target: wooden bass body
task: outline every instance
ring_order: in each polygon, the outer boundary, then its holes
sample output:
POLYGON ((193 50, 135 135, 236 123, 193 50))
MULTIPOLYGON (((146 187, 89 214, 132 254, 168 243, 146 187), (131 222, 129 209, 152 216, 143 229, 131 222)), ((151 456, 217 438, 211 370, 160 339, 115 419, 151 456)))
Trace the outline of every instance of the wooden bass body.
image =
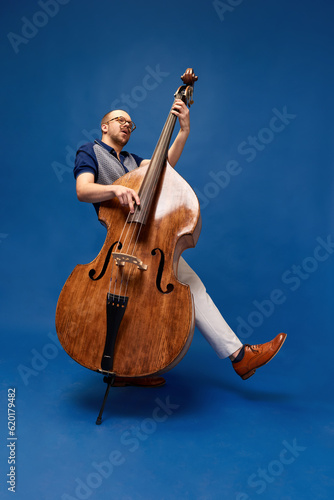
MULTIPOLYGON (((163 170, 146 223, 141 225, 134 253, 137 260, 143 264, 141 268, 133 262, 126 262, 121 271, 115 263, 112 253, 126 244, 120 235, 135 223, 127 224, 128 208, 122 207, 116 198, 101 204, 98 218, 107 228, 106 240, 98 256, 89 264, 77 265, 63 287, 58 301, 56 315, 56 328, 60 342, 65 350, 75 361, 94 371, 110 372, 123 377, 138 377, 165 372, 177 364, 186 352, 191 342, 194 330, 194 310, 189 286, 178 281, 177 276, 178 261, 182 252, 187 248, 194 247, 200 234, 201 222, 198 199, 186 181, 168 164, 163 170), (128 300, 116 332, 109 333, 113 328, 106 303, 113 299, 115 289, 128 300), (107 370, 101 362, 108 342, 112 344, 112 361, 107 370), (120 274, 127 280, 123 285, 120 274), (108 340, 107 335, 114 337, 108 340)), ((138 192, 148 167, 143 167, 130 172, 114 183, 130 187, 138 192)), ((115 317, 118 313, 117 304, 113 304, 115 317)))

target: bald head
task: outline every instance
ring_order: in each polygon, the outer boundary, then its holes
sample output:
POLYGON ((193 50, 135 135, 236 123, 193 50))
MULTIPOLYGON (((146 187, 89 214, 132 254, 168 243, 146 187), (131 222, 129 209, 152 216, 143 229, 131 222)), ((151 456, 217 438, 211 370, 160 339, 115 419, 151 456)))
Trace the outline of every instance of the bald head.
POLYGON ((130 117, 128 113, 123 110, 114 110, 104 115, 101 121, 102 141, 107 144, 113 148, 118 152, 120 152, 130 139, 131 133, 135 126, 132 122, 130 117), (123 121, 116 120, 116 118, 120 118, 123 117, 123 121))
POLYGON ((118 116, 122 116, 127 119, 125 120, 131 121, 131 119, 129 115, 124 110, 118 109, 120 110, 115 110, 111 111, 104 115, 101 121, 101 125, 102 135, 103 133, 102 125, 105 124, 112 119, 118 117, 118 116))

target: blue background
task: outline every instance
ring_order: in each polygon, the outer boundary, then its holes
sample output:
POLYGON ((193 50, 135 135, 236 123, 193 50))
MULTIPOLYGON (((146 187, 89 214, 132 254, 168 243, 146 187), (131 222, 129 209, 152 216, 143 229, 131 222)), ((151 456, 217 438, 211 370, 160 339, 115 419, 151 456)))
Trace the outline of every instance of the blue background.
POLYGON ((116 498, 120 500, 221 499, 311 500, 333 498, 333 305, 333 107, 333 6, 330 1, 246 0, 181 2, 80 0, 41 2, 18 0, 1 8, 2 214, 0 230, 1 276, 1 495, 10 498, 5 482, 8 471, 7 389, 16 388, 17 444, 16 448, 17 494, 18 499, 116 498), (198 331, 186 358, 166 376, 168 384, 160 389, 112 389, 101 427, 94 426, 105 387, 100 376, 82 368, 68 357, 55 337, 54 316, 59 292, 75 264, 91 262, 101 248, 105 235, 91 206, 77 202, 72 167, 78 145, 99 136, 100 119, 124 93, 130 97, 129 111, 137 126, 127 149, 149 159, 169 110, 182 73, 190 66, 200 78, 195 86, 195 102, 191 109, 191 134, 177 168, 198 194, 202 207, 203 229, 196 249, 186 251, 184 257, 196 270, 231 327, 251 344, 262 343, 284 330, 289 337, 276 359, 245 382, 237 377, 227 361, 220 361, 198 331), (160 401, 174 405, 162 422, 151 418, 160 401), (285 112, 282 130, 270 129, 274 115, 285 112), (109 456, 116 449, 123 462, 111 469, 109 456), (232 161, 237 162, 236 174, 227 176, 232 161), (250 143, 256 139, 258 147, 249 152, 250 143), (104 462, 104 476, 95 466, 104 462))

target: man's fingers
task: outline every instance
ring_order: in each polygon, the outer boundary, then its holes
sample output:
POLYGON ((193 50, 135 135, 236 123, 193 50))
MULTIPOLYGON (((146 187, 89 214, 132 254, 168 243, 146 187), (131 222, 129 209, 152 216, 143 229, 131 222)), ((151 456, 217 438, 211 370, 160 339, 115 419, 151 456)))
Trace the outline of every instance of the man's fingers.
POLYGON ((182 108, 181 109, 186 106, 184 102, 180 99, 176 100, 175 101, 173 104, 172 108, 176 108, 178 109, 182 108))
POLYGON ((130 210, 131 213, 134 213, 135 205, 134 207, 134 203, 135 201, 137 205, 140 205, 140 200, 138 194, 133 190, 131 190, 131 191, 127 193, 127 197, 128 203, 130 210))
POLYGON ((137 193, 133 190, 129 188, 121 188, 118 196, 119 202, 120 202, 122 206, 129 206, 131 214, 132 213, 134 213, 135 205, 135 203, 140 206, 140 199, 137 193))
POLYGON ((128 203, 130 210, 131 213, 134 213, 134 204, 132 200, 132 197, 129 197, 128 199, 128 203))
POLYGON ((134 200, 133 202, 134 198, 133 194, 132 192, 127 194, 127 200, 130 210, 131 213, 134 213, 134 200))
POLYGON ((172 110, 173 114, 177 114, 181 112, 182 108, 183 101, 181 100, 177 100, 173 103, 172 110))
POLYGON ((135 199, 137 205, 140 205, 140 199, 138 195, 135 191, 133 191, 134 195, 134 199, 135 199))

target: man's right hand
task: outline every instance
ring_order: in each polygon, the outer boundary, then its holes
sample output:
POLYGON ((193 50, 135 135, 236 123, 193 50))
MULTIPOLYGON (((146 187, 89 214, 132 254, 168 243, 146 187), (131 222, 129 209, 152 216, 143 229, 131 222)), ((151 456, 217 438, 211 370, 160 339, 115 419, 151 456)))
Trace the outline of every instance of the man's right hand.
POLYGON ((129 206, 131 214, 132 213, 134 213, 135 203, 137 204, 135 205, 140 205, 140 200, 138 194, 133 189, 120 185, 112 185, 111 188, 113 188, 114 194, 118 199, 121 205, 124 206, 129 206))
POLYGON ((102 185, 94 182, 94 175, 88 172, 84 172, 77 177, 76 184, 76 189, 78 200, 89 203, 98 203, 117 197, 122 206, 129 206, 131 213, 134 213, 135 204, 140 205, 140 200, 137 192, 130 188, 120 185, 102 185))

